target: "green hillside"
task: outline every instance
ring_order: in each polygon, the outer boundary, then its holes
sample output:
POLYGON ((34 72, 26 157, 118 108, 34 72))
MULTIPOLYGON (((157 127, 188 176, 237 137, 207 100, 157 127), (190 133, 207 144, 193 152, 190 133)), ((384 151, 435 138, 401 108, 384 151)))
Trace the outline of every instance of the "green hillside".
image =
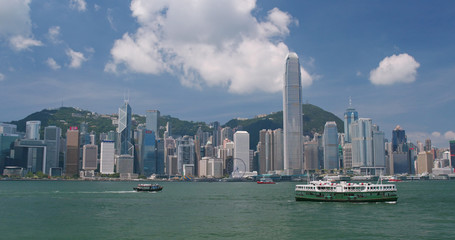
MULTIPOLYGON (((70 107, 60 107, 62 108, 49 110, 46 109, 32 114, 21 120, 10 122, 16 125, 19 132, 25 132, 26 121, 37 120, 41 121, 41 132, 43 132, 44 127, 53 125, 61 128, 64 136, 67 129, 71 126, 79 126, 83 122, 88 123, 88 132, 93 131, 97 133, 108 132, 115 129, 110 115, 103 115, 84 110, 77 109, 70 107)), ((228 126, 232 128, 241 129, 250 132, 250 148, 255 149, 259 139, 259 131, 263 129, 272 129, 283 128, 283 115, 281 111, 261 117, 245 120, 232 119, 226 123, 223 127, 228 126)), ((311 104, 303 104, 303 115, 304 113, 303 125, 304 135, 308 135, 312 137, 314 133, 322 133, 326 121, 336 121, 339 132, 343 132, 343 121, 333 114, 311 104)), ((185 135, 194 136, 198 128, 201 127, 203 131, 210 132, 212 131, 205 122, 184 121, 167 115, 160 116, 160 137, 163 133, 167 122, 171 124, 172 135, 177 136, 181 136, 185 135)), ((139 115, 133 114, 133 130, 139 124, 145 123, 145 117, 139 115)))
POLYGON ((27 121, 37 120, 41 121, 41 132, 43 132, 44 127, 51 126, 59 126, 62 130, 62 134, 65 135, 67 129, 72 126, 76 126, 79 127, 82 122, 88 123, 88 131, 103 132, 107 132, 111 130, 115 130, 111 120, 109 117, 102 117, 101 115, 95 114, 89 111, 84 110, 80 110, 70 107, 60 107, 62 108, 49 110, 45 109, 39 112, 31 114, 23 119, 17 121, 13 121, 10 123, 17 125, 17 130, 21 132, 25 132, 26 126, 27 121))

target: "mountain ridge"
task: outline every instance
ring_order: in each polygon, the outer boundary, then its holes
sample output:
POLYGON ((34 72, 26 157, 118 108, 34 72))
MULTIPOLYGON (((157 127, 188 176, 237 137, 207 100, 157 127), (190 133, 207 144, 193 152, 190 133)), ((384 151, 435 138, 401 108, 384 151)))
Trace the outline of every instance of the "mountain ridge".
MULTIPOLYGON (((79 126, 83 122, 87 123, 89 132, 93 131, 97 133, 108 132, 112 130, 115 131, 115 126, 112 120, 118 115, 114 114, 100 114, 72 107, 62 107, 57 109, 44 109, 41 111, 33 113, 20 120, 9 122, 16 125, 19 132, 25 132, 25 126, 27 121, 37 120, 41 121, 41 132, 43 132, 44 127, 53 125, 62 128, 62 134, 65 135, 65 130, 71 126, 79 126)), ((233 129, 241 129, 250 133, 250 149, 254 149, 259 139, 259 131, 263 129, 269 129, 274 130, 279 128, 283 128, 283 112, 279 111, 273 113, 249 119, 232 119, 225 123, 222 127, 230 126, 233 129)), ((322 133, 326 121, 335 121, 339 132, 343 132, 344 126, 342 120, 332 113, 328 112, 317 106, 310 104, 302 104, 303 116, 303 134, 313 137, 314 133, 322 133)), ((212 131, 207 123, 199 121, 199 122, 183 120, 166 115, 160 116, 160 134, 162 135, 167 122, 170 122, 172 132, 174 136, 195 135, 198 128, 201 127, 203 131, 212 131)), ((139 124, 145 124, 145 117, 137 114, 132 114, 133 129, 139 124)))

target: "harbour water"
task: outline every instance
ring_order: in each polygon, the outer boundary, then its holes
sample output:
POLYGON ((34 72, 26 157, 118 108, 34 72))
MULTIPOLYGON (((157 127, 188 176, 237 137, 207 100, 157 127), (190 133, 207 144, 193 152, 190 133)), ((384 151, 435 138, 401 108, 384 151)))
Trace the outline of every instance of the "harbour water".
POLYGON ((263 185, 250 182, 160 182, 164 187, 163 191, 155 193, 138 193, 131 190, 138 182, 76 181, 0 181, 0 239, 453 239, 455 231, 455 181, 418 181, 397 183, 399 198, 397 204, 383 203, 338 203, 296 202, 294 198, 294 188, 296 183, 284 182, 268 185, 263 185))

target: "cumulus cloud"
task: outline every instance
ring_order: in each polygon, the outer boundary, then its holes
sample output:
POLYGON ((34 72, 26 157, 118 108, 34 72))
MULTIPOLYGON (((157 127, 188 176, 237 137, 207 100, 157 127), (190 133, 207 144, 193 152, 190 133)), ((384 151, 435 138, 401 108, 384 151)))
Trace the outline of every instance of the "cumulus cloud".
POLYGON ((42 46, 41 42, 33 38, 31 28, 32 24, 30 18, 30 9, 29 5, 31 0, 18 0, 16 1, 2 1, 0 9, 0 39, 3 38, 9 41, 10 44, 13 49, 19 51, 27 49, 34 46, 42 46))
POLYGON ((420 65, 413 57, 405 53, 397 55, 393 55, 385 58, 380 62, 378 67, 370 72, 370 80, 373 84, 378 85, 391 85, 397 83, 410 83, 415 81, 418 69, 420 65))
POLYGON ((10 43, 14 50, 20 51, 23 50, 28 49, 31 47, 37 46, 41 46, 43 45, 41 41, 36 40, 32 38, 29 38, 19 35, 11 38, 10 39, 10 43))
POLYGON ((416 141, 425 142, 426 139, 431 139, 432 145, 439 148, 444 148, 448 147, 448 141, 451 140, 455 140, 455 132, 450 130, 443 133, 436 131, 431 133, 421 132, 408 132, 407 134, 408 140, 412 141, 412 142, 416 143, 416 141))
POLYGON ((73 9, 75 9, 79 11, 85 11, 86 9, 86 4, 85 0, 70 0, 70 7, 73 9))
POLYGON ((441 135, 441 133, 439 132, 433 132, 431 135, 434 137, 440 137, 441 135))
POLYGON ((1 73, 0 74, 0 81, 3 81, 5 79, 5 75, 1 73))
MULTIPOLYGON (((281 41, 290 33, 289 26, 298 22, 290 15, 276 8, 269 11, 265 19, 261 21, 250 14, 256 7, 256 0, 187 1, 183 4, 176 0, 156 2, 137 0, 133 0, 130 7, 133 15, 137 20, 139 27, 135 33, 125 33, 121 39, 116 40, 111 51, 112 59, 105 65, 105 71, 116 73, 130 71, 147 74, 155 74, 170 73, 176 75, 184 86, 199 88, 206 86, 218 86, 227 87, 230 92, 237 93, 246 93, 254 91, 276 92, 281 91, 283 82, 285 58, 289 52, 288 47, 281 41)), ((302 68, 302 81, 306 86, 311 85, 313 78, 309 73, 302 68)))
POLYGON ((54 43, 58 43, 60 42, 59 38, 60 32, 60 27, 58 26, 53 26, 49 28, 48 32, 48 36, 50 40, 54 43))
POLYGON ((62 67, 52 58, 48 58, 46 61, 47 64, 51 69, 56 70, 60 69, 62 67))
POLYGON ((455 140, 455 132, 453 131, 447 131, 444 135, 445 139, 450 140, 455 140))
POLYGON ((77 52, 69 48, 66 51, 67 56, 69 57, 71 62, 70 61, 69 67, 72 68, 80 68, 83 62, 87 60, 81 52, 77 52))

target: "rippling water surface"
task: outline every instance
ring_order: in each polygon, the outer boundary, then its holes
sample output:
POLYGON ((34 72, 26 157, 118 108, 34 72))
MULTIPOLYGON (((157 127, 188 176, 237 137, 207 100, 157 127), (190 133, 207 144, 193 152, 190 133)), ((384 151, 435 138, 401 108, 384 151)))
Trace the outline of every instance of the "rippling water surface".
POLYGON ((295 183, 283 182, 272 185, 259 185, 255 183, 233 183, 223 182, 209 183, 187 182, 163 182, 164 190, 157 193, 138 193, 131 190, 137 182, 65 181, 0 181, 0 239, 198 239, 392 239, 453 239, 455 231, 455 181, 421 181, 397 183, 399 198, 397 204, 377 203, 356 204, 352 203, 335 203, 295 202, 294 197, 295 183))

